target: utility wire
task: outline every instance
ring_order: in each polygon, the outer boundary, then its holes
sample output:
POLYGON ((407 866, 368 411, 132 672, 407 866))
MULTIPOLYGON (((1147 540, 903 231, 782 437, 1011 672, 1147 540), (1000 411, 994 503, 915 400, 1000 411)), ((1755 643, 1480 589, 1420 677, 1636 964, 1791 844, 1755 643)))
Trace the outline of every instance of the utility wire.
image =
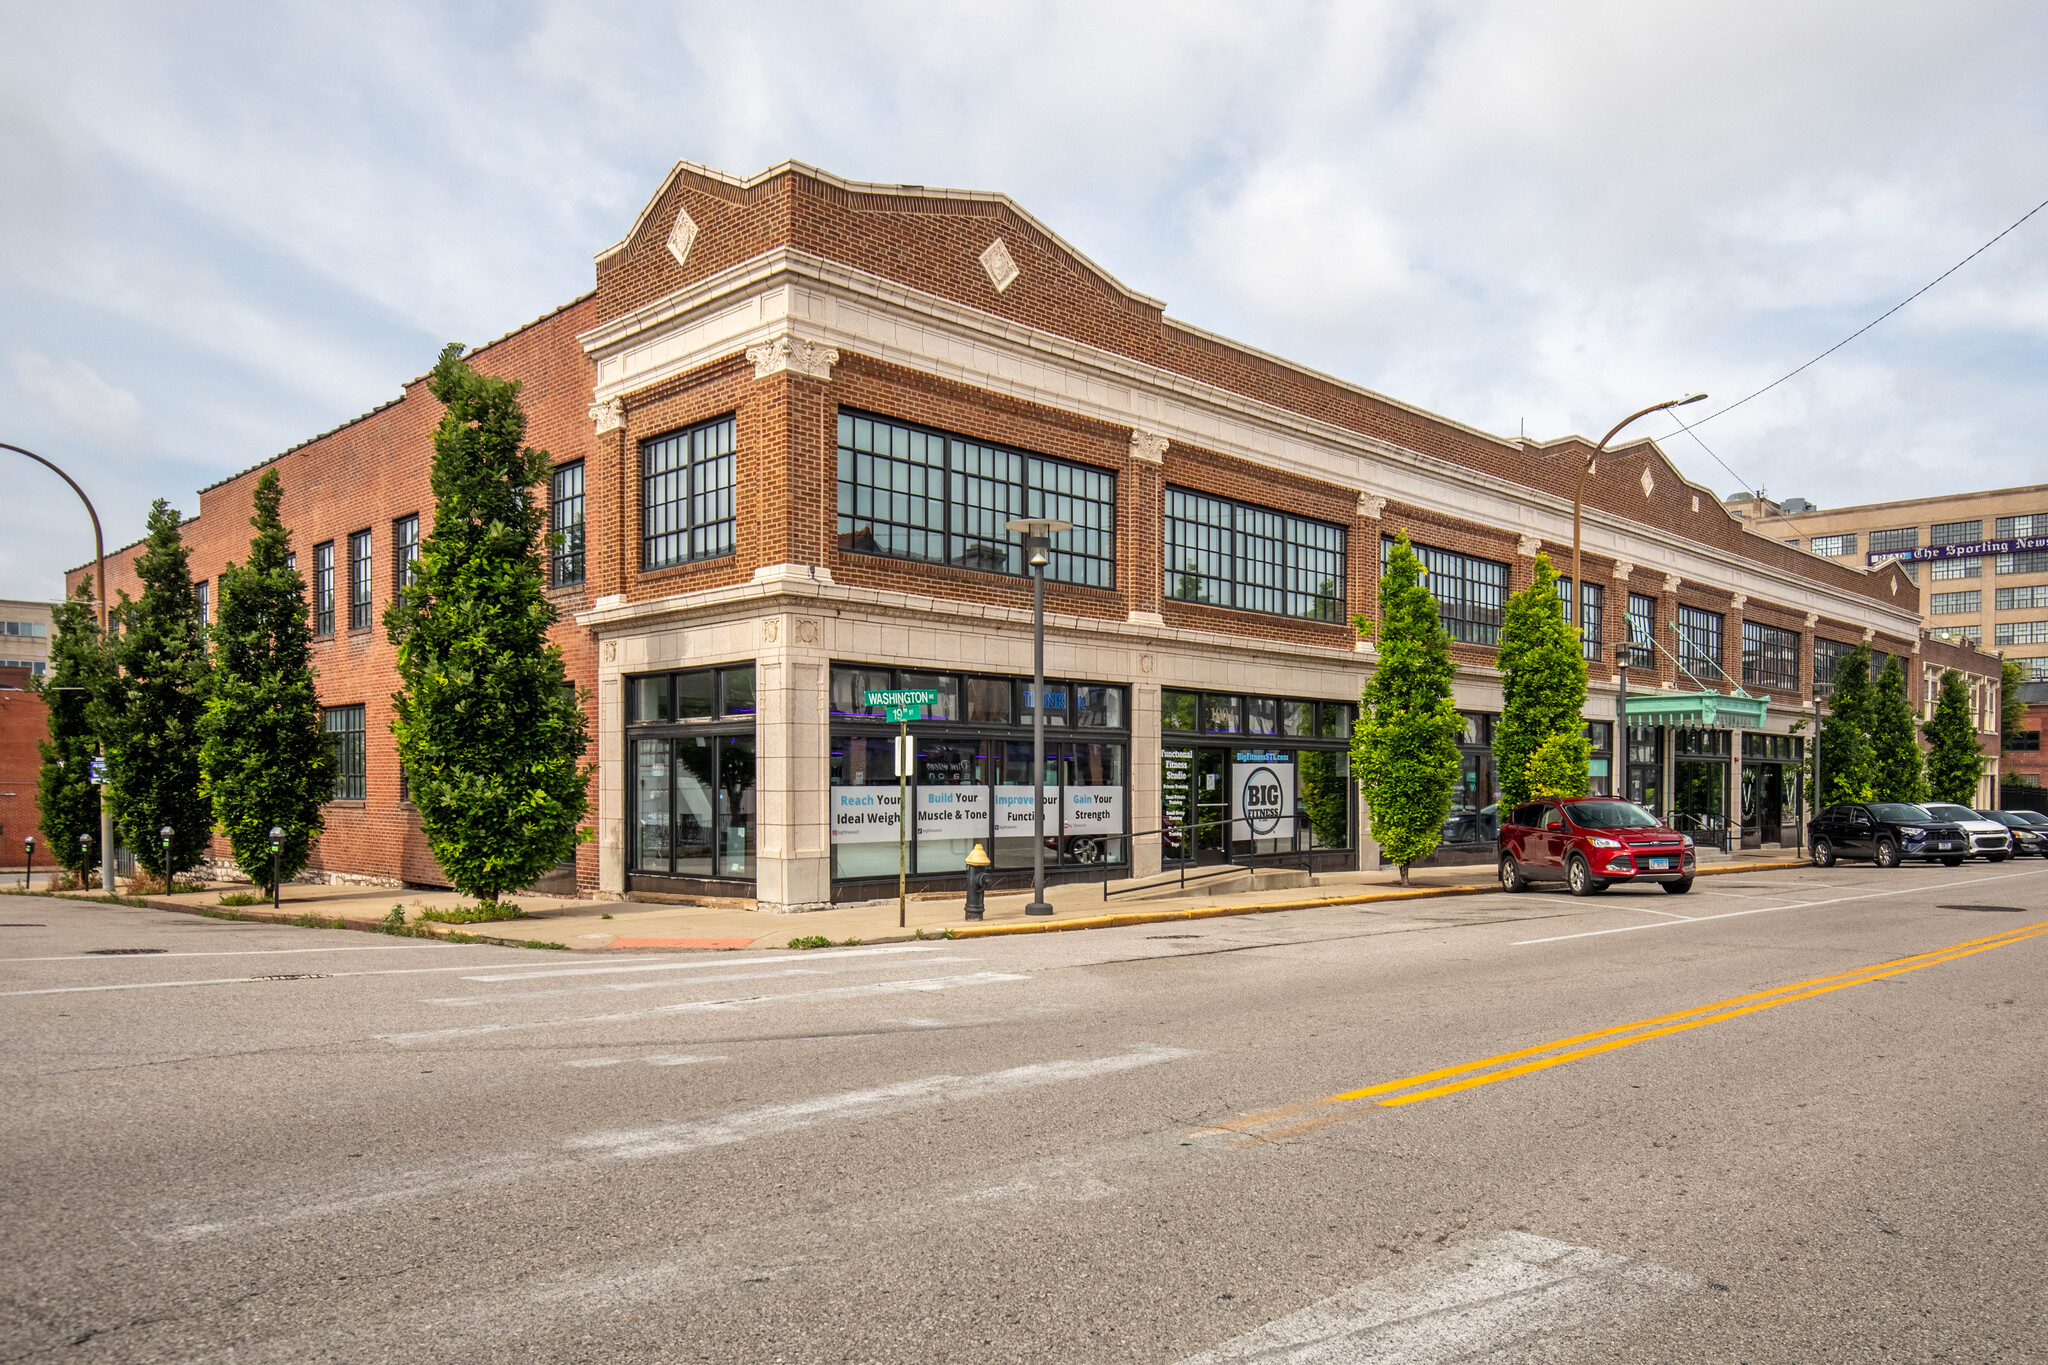
POLYGON ((1794 370, 1760 389, 1698 420, 1685 429, 1702 425, 1747 403, 1798 375, 1856 339, 1946 279, 2048 206, 2048 200, 2044 200, 1998 234, 1924 286, 1849 336, 1794 370))

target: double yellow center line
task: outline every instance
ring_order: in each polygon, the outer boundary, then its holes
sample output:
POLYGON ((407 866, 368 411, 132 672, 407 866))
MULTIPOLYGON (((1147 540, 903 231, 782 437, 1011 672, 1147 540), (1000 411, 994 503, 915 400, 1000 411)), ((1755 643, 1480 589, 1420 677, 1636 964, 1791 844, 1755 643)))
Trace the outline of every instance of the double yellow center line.
POLYGON ((2040 923, 1906 957, 1602 1029, 1247 1116, 1205 1129, 1191 1136, 1237 1135, 1228 1145, 1241 1148, 1298 1137, 1381 1107, 1397 1107, 1491 1084, 1703 1026, 1723 1022, 1845 988, 1873 982, 2048 935, 2048 923, 2040 923))

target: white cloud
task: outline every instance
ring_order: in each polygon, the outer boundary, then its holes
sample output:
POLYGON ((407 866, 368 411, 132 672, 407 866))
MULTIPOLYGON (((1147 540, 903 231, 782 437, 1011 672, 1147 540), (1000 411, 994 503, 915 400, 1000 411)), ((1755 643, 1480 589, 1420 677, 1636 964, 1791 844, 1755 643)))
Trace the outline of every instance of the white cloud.
POLYGON ((107 444, 119 448, 133 448, 139 433, 141 410, 135 395, 108 382, 80 360, 55 361, 34 351, 19 348, 10 354, 10 364, 20 388, 47 403, 61 419, 107 444))

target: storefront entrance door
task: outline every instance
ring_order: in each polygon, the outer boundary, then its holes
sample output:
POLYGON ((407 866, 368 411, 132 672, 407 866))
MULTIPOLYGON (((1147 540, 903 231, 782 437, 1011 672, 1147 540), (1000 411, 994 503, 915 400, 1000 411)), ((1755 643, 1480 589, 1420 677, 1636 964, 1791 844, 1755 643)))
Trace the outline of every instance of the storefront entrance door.
POLYGON ((1195 827, 1192 841, 1196 863, 1221 863, 1228 860, 1228 823, 1230 815, 1229 750, 1207 747, 1195 749, 1193 810, 1195 827))
POLYGON ((1775 763, 1746 762, 1742 771, 1742 847, 1757 848, 1768 842, 1781 842, 1785 818, 1785 766, 1775 763))

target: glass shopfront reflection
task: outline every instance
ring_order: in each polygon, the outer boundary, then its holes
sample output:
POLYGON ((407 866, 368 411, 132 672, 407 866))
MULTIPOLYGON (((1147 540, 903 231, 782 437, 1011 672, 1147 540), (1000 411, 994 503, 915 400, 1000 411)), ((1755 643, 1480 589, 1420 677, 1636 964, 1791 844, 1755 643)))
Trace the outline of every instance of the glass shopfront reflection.
POLYGON ((755 803, 754 670, 750 665, 640 676, 626 680, 632 843, 629 853, 629 871, 643 878, 687 878, 693 880, 753 880, 756 875, 757 840, 755 803))

